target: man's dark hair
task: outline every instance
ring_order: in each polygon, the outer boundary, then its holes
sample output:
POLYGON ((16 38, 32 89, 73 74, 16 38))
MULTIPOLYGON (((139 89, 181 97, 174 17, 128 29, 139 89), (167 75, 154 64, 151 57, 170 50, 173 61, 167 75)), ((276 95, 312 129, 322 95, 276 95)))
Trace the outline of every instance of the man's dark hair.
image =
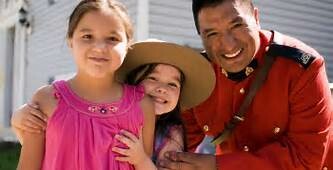
MULTIPOLYGON (((198 15, 201 9, 205 8, 206 7, 214 7, 219 5, 224 2, 229 1, 227 0, 192 0, 192 8, 193 16, 195 24, 198 34, 200 34, 200 31, 198 19, 198 15)), ((236 1, 240 1, 243 5, 247 5, 252 12, 254 8, 254 6, 251 0, 233 0, 236 1)))

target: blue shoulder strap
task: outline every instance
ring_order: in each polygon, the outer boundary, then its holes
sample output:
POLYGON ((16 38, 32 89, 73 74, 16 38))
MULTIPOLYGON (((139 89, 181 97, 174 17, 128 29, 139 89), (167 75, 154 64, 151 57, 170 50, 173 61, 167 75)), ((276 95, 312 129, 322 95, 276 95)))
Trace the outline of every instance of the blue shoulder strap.
POLYGON ((270 55, 278 57, 283 57, 291 59, 302 65, 305 69, 309 67, 315 58, 315 57, 310 54, 305 52, 301 50, 296 48, 283 45, 281 45, 282 43, 282 35, 279 33, 275 31, 272 31, 274 38, 273 36, 273 41, 270 45, 268 53, 271 53, 267 55, 270 55))

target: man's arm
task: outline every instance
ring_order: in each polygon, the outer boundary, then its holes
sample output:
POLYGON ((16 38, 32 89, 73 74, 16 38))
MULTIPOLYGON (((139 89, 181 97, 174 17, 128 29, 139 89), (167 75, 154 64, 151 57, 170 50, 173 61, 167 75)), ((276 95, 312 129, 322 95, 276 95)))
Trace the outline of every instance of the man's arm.
POLYGON ((322 57, 313 62, 310 67, 302 71, 299 75, 290 85, 290 94, 289 98, 290 108, 289 120, 287 130, 282 136, 254 151, 237 151, 230 153, 217 156, 188 153, 170 153, 169 160, 161 162, 159 166, 171 169, 182 169, 213 170, 217 169, 230 170, 238 169, 251 170, 263 169, 268 170, 295 169, 303 170, 306 169, 319 169, 321 168, 329 148, 329 130, 332 120, 333 105, 328 86, 328 82, 322 57))
POLYGON ((18 109, 14 112, 12 116, 11 121, 12 128, 18 139, 21 144, 23 145, 23 134, 24 132, 35 133, 42 133, 46 127, 47 117, 46 115, 41 112, 40 113, 39 107, 38 105, 32 104, 24 104, 18 109))
POLYGON ((328 142, 329 128, 331 123, 332 103, 326 74, 323 59, 319 58, 308 68, 300 75, 298 79, 291 83, 291 90, 289 98, 290 107, 289 124, 287 131, 282 137, 268 144, 254 152, 236 152, 219 156, 217 158, 217 163, 219 168, 228 170, 229 169, 320 169, 325 158, 328 148, 328 142))

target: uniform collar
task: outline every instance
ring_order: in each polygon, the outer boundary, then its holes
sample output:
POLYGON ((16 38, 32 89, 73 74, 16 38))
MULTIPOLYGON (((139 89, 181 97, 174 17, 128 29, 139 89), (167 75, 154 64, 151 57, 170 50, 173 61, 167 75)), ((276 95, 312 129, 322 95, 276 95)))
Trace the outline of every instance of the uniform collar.
POLYGON ((252 71, 253 73, 254 71, 258 66, 258 62, 257 59, 253 59, 244 69, 238 72, 234 73, 228 72, 222 68, 221 69, 221 73, 227 77, 229 79, 233 81, 237 81, 237 82, 241 81, 245 79, 250 75, 251 75, 252 71))
POLYGON ((242 70, 238 72, 234 73, 228 72, 222 68, 221 69, 221 73, 229 79, 233 81, 239 82, 245 79, 251 75, 258 67, 260 65, 263 63, 263 57, 265 53, 266 50, 265 49, 269 44, 271 35, 269 31, 266 31, 262 30, 259 32, 260 38, 260 47, 257 53, 251 62, 242 70))

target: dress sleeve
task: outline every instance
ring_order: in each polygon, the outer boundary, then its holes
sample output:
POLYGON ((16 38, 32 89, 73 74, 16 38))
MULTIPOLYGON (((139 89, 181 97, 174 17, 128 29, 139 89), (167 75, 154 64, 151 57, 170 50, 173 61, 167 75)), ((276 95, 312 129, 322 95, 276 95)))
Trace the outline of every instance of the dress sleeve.
POLYGON ((298 78, 293 80, 291 83, 291 89, 289 99, 290 107, 289 124, 288 129, 284 136, 275 141, 269 143, 255 152, 236 152, 219 156, 217 158, 218 169, 228 170, 239 169, 251 170, 264 169, 268 170, 273 169, 293 169, 298 170, 311 169, 320 169, 324 161, 328 149, 329 129, 331 121, 332 107, 332 103, 326 74, 323 59, 318 59, 308 68, 299 74, 298 78))
POLYGON ((157 156, 157 161, 166 159, 164 155, 166 152, 171 151, 176 151, 180 152, 184 151, 183 129, 181 126, 177 125, 170 127, 168 135, 164 138, 164 141, 162 145, 159 150, 159 152, 157 156))

